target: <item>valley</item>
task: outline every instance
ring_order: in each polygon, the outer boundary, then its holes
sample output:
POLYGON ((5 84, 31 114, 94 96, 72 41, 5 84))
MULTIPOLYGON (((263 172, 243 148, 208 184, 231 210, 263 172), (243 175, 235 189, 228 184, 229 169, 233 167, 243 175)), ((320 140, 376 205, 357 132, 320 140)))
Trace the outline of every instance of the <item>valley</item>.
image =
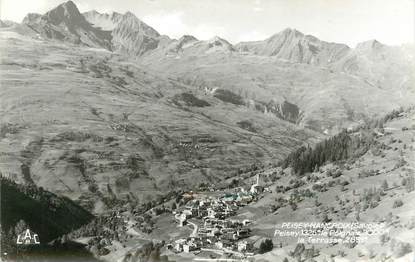
POLYGON ((21 23, 0 21, 0 170, 2 181, 2 245, 12 255, 20 254, 15 244, 5 240, 27 227, 41 236, 43 251, 60 253, 78 252, 88 261, 220 261, 225 259, 243 261, 410 261, 414 253, 414 204, 415 66, 412 46, 389 46, 372 39, 352 48, 344 44, 327 42, 289 27, 261 41, 232 43, 218 36, 204 41, 187 34, 177 40, 161 34, 131 13, 100 13, 94 10, 81 13, 74 2, 67 1, 43 14, 29 13, 21 23), (280 236, 276 233, 283 223, 302 223, 307 222, 382 223, 384 232, 360 243, 346 244, 297 243, 299 238, 280 236), (29 204, 14 205, 13 196, 29 204), (68 226, 60 229, 59 222, 68 226), (52 225, 47 229, 41 223, 52 225))
POLYGON ((241 106, 226 103, 213 96, 205 94, 192 86, 183 84, 178 81, 160 77, 139 67, 115 54, 102 50, 74 47, 70 49, 60 43, 32 42, 30 38, 3 38, 2 43, 2 105, 2 172, 19 181, 31 180, 49 190, 75 198, 94 197, 96 190, 109 194, 109 189, 121 198, 131 193, 144 200, 148 197, 154 197, 164 190, 179 187, 194 186, 207 181, 218 182, 228 177, 237 169, 280 160, 294 147, 300 146, 306 141, 312 144, 323 136, 313 131, 301 129, 295 125, 241 106), (24 178, 21 166, 24 162, 30 169, 24 178), (29 54, 32 49, 37 52, 29 54), (26 52, 27 56, 20 56, 26 52), (13 45, 13 49, 7 47, 13 45))

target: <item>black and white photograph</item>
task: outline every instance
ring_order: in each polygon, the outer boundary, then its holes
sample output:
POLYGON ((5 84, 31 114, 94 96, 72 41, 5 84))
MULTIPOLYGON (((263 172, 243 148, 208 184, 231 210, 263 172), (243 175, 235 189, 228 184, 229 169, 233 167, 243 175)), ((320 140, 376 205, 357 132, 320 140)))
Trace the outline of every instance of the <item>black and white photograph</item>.
POLYGON ((299 262, 415 262, 415 0, 0 0, 0 262, 299 262))

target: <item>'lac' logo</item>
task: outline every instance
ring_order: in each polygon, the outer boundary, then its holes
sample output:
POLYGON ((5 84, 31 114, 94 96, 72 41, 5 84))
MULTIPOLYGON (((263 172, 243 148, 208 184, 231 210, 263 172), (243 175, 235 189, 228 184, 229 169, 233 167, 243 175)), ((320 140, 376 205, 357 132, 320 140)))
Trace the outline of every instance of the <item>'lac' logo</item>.
POLYGON ((35 233, 30 231, 29 229, 25 229, 27 230, 18 235, 16 244, 17 243, 19 245, 35 245, 40 244, 40 242, 38 234, 35 233))

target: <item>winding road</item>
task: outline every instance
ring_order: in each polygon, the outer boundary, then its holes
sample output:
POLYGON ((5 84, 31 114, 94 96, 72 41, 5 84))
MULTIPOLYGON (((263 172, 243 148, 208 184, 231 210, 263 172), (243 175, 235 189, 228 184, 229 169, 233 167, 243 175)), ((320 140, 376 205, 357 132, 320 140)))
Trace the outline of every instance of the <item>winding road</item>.
POLYGON ((189 225, 192 225, 194 229, 193 230, 191 234, 190 233, 190 237, 197 237, 198 227, 198 225, 190 221, 188 221, 189 225))

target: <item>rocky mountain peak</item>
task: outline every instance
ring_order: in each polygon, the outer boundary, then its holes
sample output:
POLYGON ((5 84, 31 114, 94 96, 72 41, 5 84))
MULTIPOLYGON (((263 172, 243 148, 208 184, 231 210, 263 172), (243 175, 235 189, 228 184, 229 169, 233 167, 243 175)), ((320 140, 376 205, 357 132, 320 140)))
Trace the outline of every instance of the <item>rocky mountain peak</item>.
POLYGON ((293 28, 287 28, 282 31, 276 34, 279 35, 288 36, 301 37, 305 35, 301 32, 293 28))
POLYGON ((216 42, 227 42, 226 40, 219 37, 219 36, 215 36, 213 37, 207 41, 211 43, 216 42))
POLYGON ((181 43, 187 43, 197 41, 199 40, 195 37, 191 35, 183 35, 178 41, 181 43))
POLYGON ((60 6, 65 7, 63 8, 74 10, 78 10, 79 13, 79 11, 77 7, 73 1, 69 0, 70 1, 67 1, 61 4, 60 6))
POLYGON ((45 18, 51 23, 55 25, 59 25, 63 22, 69 24, 78 24, 83 23, 86 21, 85 19, 79 11, 76 5, 71 1, 67 1, 67 2, 61 4, 55 8, 48 12, 43 16, 45 18))
POLYGON ((111 45, 110 41, 111 35, 107 32, 103 31, 99 28, 96 28, 91 25, 79 11, 76 5, 71 1, 67 1, 54 8, 43 15, 35 14, 30 14, 26 16, 23 22, 26 24, 30 24, 30 28, 40 35, 47 38, 68 42, 107 49, 111 50, 111 45))
POLYGON ((215 36, 213 37, 207 41, 210 44, 217 46, 225 46, 230 47, 233 45, 226 40, 218 36, 215 36))
POLYGON ((127 12, 121 16, 118 23, 112 31, 112 42, 114 46, 115 50, 132 55, 141 55, 150 50, 157 48, 160 42, 161 35, 154 29, 139 19, 131 12, 127 12))
POLYGON ((117 12, 113 12, 115 11, 111 12, 110 16, 112 17, 110 18, 117 18, 122 16, 123 15, 117 12))
POLYGON ((264 56, 274 56, 284 60, 296 63, 303 63, 319 65, 331 63, 338 60, 346 55, 350 48, 347 45, 325 42, 311 35, 306 35, 295 29, 287 28, 282 31, 262 41, 248 42, 241 43, 237 45, 237 48, 242 51, 264 56))
POLYGON ((160 35, 157 31, 139 19, 132 13, 128 11, 123 15, 122 15, 120 22, 115 30, 122 31, 126 30, 127 32, 124 33, 134 33, 143 34, 152 37, 159 37, 160 35))
POLYGON ((365 51, 378 50, 382 49, 384 46, 384 45, 375 39, 373 39, 371 40, 365 41, 357 44, 356 49, 357 50, 365 51))
POLYGON ((217 36, 214 36, 214 37, 208 40, 207 43, 209 48, 213 48, 228 51, 233 51, 235 50, 232 44, 230 43, 226 40, 217 36))
POLYGON ((136 19, 137 19, 137 18, 134 13, 133 13, 129 11, 125 12, 124 15, 126 17, 130 17, 136 19))

